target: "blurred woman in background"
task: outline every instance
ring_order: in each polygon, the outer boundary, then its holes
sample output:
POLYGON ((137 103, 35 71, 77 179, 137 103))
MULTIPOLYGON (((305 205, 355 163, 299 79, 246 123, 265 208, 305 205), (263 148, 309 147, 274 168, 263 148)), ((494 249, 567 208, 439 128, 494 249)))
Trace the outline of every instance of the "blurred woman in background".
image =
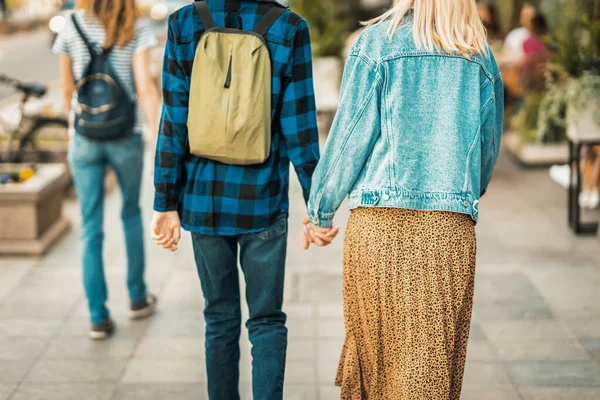
POLYGON ((529 3, 525 3, 522 8, 520 18, 520 22, 521 26, 510 31, 506 37, 503 49, 502 59, 502 63, 509 63, 509 62, 521 59, 524 53, 523 44, 530 36, 531 30, 531 26, 533 19, 538 13, 538 8, 529 3))
MULTIPOLYGON (((139 202, 142 179, 144 145, 142 136, 143 124, 140 111, 143 111, 153 132, 158 132, 159 118, 159 95, 151 75, 149 50, 157 43, 148 26, 138 18, 135 0, 79 0, 79 9, 57 38, 53 51, 59 55, 65 107, 72 120, 82 108, 74 96, 75 90, 91 78, 98 78, 84 75, 94 53, 96 57, 107 57, 112 71, 129 96, 139 102, 132 132, 123 132, 123 137, 114 140, 98 141, 85 137, 79 132, 80 124, 74 127, 74 135, 71 140, 68 157, 82 213, 83 277, 85 290, 88 300, 92 324, 90 335, 91 339, 107 339, 113 331, 115 325, 106 306, 107 292, 103 259, 103 219, 105 170, 110 166, 116 174, 122 194, 122 217, 128 266, 127 284, 129 293, 131 318, 141 318, 152 315, 157 298, 147 293, 144 277, 145 261, 142 219, 139 202), (91 49, 87 47, 84 37, 91 45, 91 49)), ((112 77, 99 77, 114 85, 112 77)))
POLYGON ((549 30, 546 18, 539 10, 533 17, 528 28, 529 35, 523 44, 523 52, 526 57, 534 56, 546 53, 547 51, 546 43, 544 41, 544 37, 548 34, 549 30))
POLYGON ((352 211, 345 239, 343 284, 346 339, 337 375, 337 384, 342 387, 341 398, 348 400, 392 399, 397 400, 460 400, 474 293, 476 253, 475 221, 479 219, 479 200, 488 188, 499 152, 503 123, 503 83, 474 0, 396 0, 392 9, 369 23, 350 53, 345 70, 339 106, 323 155, 315 173, 309 204, 309 221, 305 221, 305 248, 311 241, 321 246, 332 240, 328 236, 335 213, 348 195, 352 211))
POLYGON ((529 37, 523 42, 523 56, 517 63, 521 72, 521 85, 527 93, 539 93, 546 90, 546 80, 545 75, 547 64, 550 58, 550 53, 543 38, 548 34, 548 26, 544 15, 538 11, 533 17, 528 27, 529 37))
POLYGON ((522 72, 521 65, 525 55, 524 44, 531 36, 533 18, 538 14, 537 8, 531 4, 527 3, 522 7, 520 19, 521 26, 510 31, 506 37, 502 48, 498 57, 498 61, 501 67, 507 95, 507 101, 511 106, 526 93, 522 83, 522 72))

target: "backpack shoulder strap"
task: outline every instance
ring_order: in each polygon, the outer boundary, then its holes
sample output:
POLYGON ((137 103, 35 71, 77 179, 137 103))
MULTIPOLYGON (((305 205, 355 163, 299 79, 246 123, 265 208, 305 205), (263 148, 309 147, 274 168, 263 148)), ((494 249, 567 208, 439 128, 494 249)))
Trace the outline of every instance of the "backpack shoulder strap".
POLYGON ((268 31, 271 27, 277 20, 287 9, 282 7, 276 6, 272 6, 257 24, 253 31, 258 34, 264 37, 268 31))
POLYGON ((195 1, 194 3, 195 9, 201 20, 205 31, 216 28, 217 25, 213 17, 207 2, 202 0, 200 1, 195 1))
POLYGON ((76 18, 76 14, 72 14, 71 17, 72 21, 77 32, 80 37, 84 42, 91 56, 94 57, 98 56, 99 54, 83 31, 81 27, 76 18))

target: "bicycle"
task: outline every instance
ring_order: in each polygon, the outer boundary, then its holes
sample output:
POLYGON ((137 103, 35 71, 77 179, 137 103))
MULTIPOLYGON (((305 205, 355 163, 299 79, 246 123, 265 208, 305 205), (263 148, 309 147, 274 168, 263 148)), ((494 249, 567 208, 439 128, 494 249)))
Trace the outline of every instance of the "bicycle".
POLYGON ((66 118, 60 117, 43 115, 43 112, 27 113, 26 106, 29 100, 33 98, 41 98, 45 96, 48 90, 46 86, 34 83, 25 83, 4 75, 0 74, 0 84, 12 87, 22 95, 18 107, 19 116, 17 124, 11 123, 0 115, 0 144, 5 141, 5 148, 0 157, 0 163, 31 163, 64 162, 68 140, 68 123, 66 118), (57 150, 56 143, 63 148, 57 150), (55 148, 43 149, 49 145, 55 148))

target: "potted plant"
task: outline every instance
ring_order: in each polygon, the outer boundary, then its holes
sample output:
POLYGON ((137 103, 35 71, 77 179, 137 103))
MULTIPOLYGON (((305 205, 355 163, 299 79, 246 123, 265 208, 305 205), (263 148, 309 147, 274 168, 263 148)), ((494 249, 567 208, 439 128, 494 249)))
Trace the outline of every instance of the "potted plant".
POLYGON ((547 41, 552 52, 552 57, 546 67, 544 86, 530 90, 524 100, 522 109, 511 122, 512 131, 506 136, 505 144, 521 163, 530 166, 544 166, 550 164, 564 164, 568 159, 568 145, 566 141, 567 128, 574 129, 582 123, 587 126, 585 119, 591 117, 598 91, 595 82, 598 75, 598 53, 600 34, 599 24, 589 21, 593 11, 588 2, 576 0, 557 0, 546 8, 562 13, 560 18, 551 18, 556 21, 556 31, 547 41))
POLYGON ((540 135, 544 135, 548 128, 553 124, 561 126, 568 130, 593 135, 600 131, 600 21, 592 22, 585 16, 578 29, 574 27, 561 45, 562 50, 557 60, 551 65, 549 77, 550 82, 548 93, 544 100, 539 121, 540 135))

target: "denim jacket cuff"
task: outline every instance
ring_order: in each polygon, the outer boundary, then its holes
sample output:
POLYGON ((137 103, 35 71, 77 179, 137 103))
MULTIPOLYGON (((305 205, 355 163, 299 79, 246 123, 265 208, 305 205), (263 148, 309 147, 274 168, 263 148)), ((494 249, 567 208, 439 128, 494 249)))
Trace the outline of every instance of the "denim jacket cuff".
POLYGON ((334 214, 314 213, 310 213, 309 216, 310 221, 312 225, 322 228, 327 229, 331 228, 333 224, 333 220, 334 214))

